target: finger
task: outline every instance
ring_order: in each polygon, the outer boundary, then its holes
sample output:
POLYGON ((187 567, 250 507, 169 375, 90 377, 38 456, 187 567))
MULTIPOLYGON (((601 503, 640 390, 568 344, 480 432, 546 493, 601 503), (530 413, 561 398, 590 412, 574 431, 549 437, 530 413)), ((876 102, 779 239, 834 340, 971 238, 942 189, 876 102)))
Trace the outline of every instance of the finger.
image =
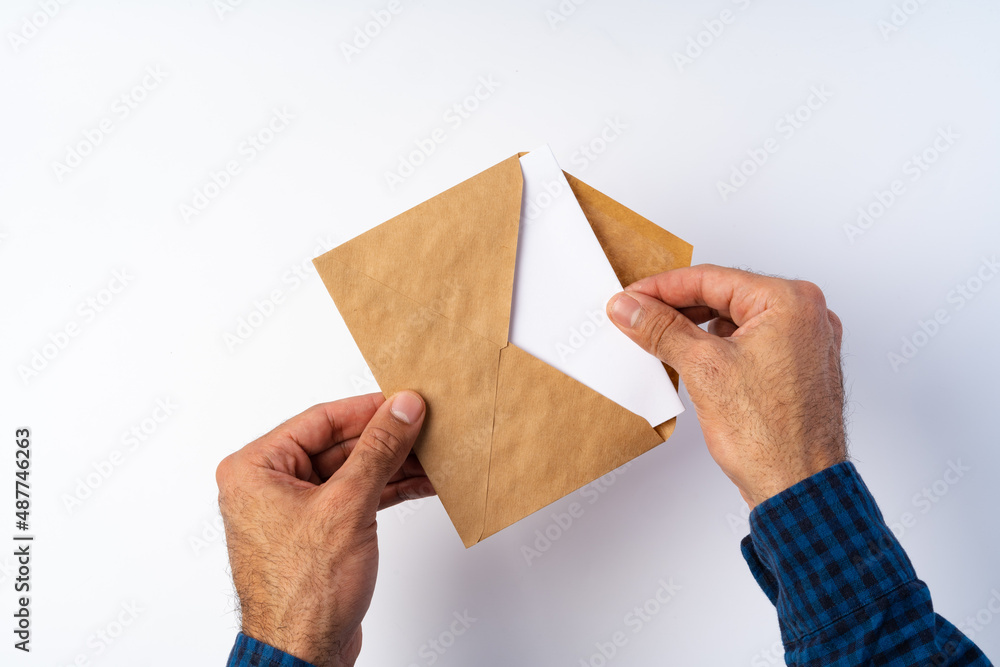
MULTIPOLYGON (((412 451, 399 470, 390 477, 389 484, 412 478, 426 478, 426 473, 412 451)), ((323 483, 336 472, 339 466, 331 470, 321 470, 315 466, 317 462, 313 461, 313 469, 308 480, 312 485, 319 485, 323 483)))
POLYGON ((331 481, 340 480, 357 484, 364 499, 374 507, 378 505, 381 493, 391 478, 402 466, 410 451, 423 423, 425 412, 424 400, 415 392, 404 391, 395 395, 378 409, 364 430, 345 463, 332 477, 331 481))
POLYGON ((358 436, 384 399, 380 394, 369 394, 316 405, 288 420, 233 455, 234 465, 268 469, 306 481, 313 479, 314 472, 310 456, 326 450, 346 438, 358 436))
POLYGON ((416 456, 411 452, 407 457, 398 471, 388 481, 393 482, 412 477, 426 477, 426 473, 416 456))
POLYGON ((706 306, 693 306, 695 307, 679 308, 676 310, 697 325, 703 324, 719 317, 719 312, 706 306))
MULTIPOLYGON (((333 475, 342 466, 356 446, 359 438, 352 438, 337 445, 313 457, 312 461, 313 467, 320 479, 324 481, 333 475)), ((404 461, 402 466, 389 481, 395 481, 404 477, 425 476, 425 472, 415 455, 411 452, 404 461)))
POLYGON ((323 480, 327 479, 335 473, 343 464, 346 461, 360 438, 355 437, 338 443, 328 449, 312 457, 312 464, 317 473, 323 480))
POLYGON ((713 338, 693 322, 673 308, 650 296, 635 292, 625 292, 612 297, 608 304, 608 314, 617 327, 648 352, 679 371, 683 376, 687 358, 696 344, 713 338))
POLYGON ((382 394, 374 393, 315 405, 276 428, 272 433, 285 435, 301 447, 306 454, 312 456, 324 451, 345 440, 358 437, 384 400, 382 394))
POLYGON ((843 334, 843 325, 841 320, 837 314, 832 310, 828 310, 828 317, 834 336, 837 349, 839 350, 842 344, 843 334))
POLYGON ((738 327, 732 322, 724 318, 716 318, 709 323, 708 332, 713 335, 724 338, 730 337, 737 331, 738 327))
POLYGON ((711 265, 701 265, 693 267, 678 269, 641 279, 625 289, 654 297, 676 308, 705 306, 716 311, 717 315, 729 320, 742 327, 746 322, 789 295, 792 282, 739 270, 711 265))
POLYGON ((389 483, 381 492, 378 509, 382 510, 405 501, 428 497, 436 495, 434 488, 427 477, 416 477, 389 483))

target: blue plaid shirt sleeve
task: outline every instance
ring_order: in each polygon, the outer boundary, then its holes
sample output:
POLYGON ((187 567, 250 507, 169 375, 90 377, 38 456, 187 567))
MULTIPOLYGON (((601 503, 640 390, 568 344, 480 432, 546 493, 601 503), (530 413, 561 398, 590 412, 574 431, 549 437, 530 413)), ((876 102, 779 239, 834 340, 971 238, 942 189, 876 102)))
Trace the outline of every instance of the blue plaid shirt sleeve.
POLYGON ((312 664, 295 657, 246 635, 241 632, 238 636, 229 657, 226 667, 314 667, 312 664))
POLYGON ((911 666, 987 666, 992 665, 978 647, 949 622, 934 612, 928 588, 917 576, 905 552, 885 522, 876 503, 853 464, 848 462, 826 469, 758 505, 750 515, 750 534, 741 543, 743 554, 755 579, 776 608, 787 665, 852 667, 860 665, 911 666))

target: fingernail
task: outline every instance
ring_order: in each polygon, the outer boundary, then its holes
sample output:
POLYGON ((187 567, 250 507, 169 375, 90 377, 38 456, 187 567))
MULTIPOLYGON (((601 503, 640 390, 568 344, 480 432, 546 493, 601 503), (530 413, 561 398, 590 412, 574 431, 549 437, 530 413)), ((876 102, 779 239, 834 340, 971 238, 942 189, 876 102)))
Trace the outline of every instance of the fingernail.
POLYGON ((424 406, 422 401, 419 396, 409 391, 404 391, 397 394, 393 399, 390 411, 399 420, 407 424, 412 424, 419 419, 423 412, 424 406))
POLYGON ((637 301, 626 294, 622 293, 617 298, 612 305, 611 314, 613 320, 621 326, 629 328, 634 328, 639 319, 641 312, 641 306, 637 301))

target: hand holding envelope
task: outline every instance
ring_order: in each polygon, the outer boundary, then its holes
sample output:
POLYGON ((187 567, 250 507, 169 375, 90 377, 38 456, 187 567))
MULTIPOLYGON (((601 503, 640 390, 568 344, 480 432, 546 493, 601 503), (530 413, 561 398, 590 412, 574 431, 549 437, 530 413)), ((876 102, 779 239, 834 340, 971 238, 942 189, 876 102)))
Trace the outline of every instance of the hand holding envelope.
POLYGON ((545 312, 545 304, 564 294, 560 307, 574 299, 551 283, 553 272, 537 290, 525 278, 545 276, 544 253, 555 246, 544 237, 566 218, 549 219, 556 209, 583 213, 597 244, 583 242, 578 231, 554 238, 572 244, 550 268, 570 267, 579 281, 606 286, 607 294, 578 289, 603 314, 604 303, 615 291, 645 276, 690 265, 692 246, 571 176, 560 173, 547 148, 527 154, 523 174, 521 156, 512 157, 315 259, 315 265, 382 390, 387 394, 410 388, 424 396, 428 407, 424 430, 414 449, 467 548, 631 460, 668 438, 681 407, 661 365, 636 347, 633 354, 619 351, 635 346, 611 326, 592 325, 594 335, 576 349, 568 341, 574 321, 579 331, 588 321, 588 308, 563 307, 557 316, 545 312), (609 264, 618 285, 599 281, 609 264), (564 198, 550 193, 546 206, 546 184, 549 190, 564 187, 564 198), (598 243, 605 259, 588 254, 598 243), (617 335, 624 346, 600 342, 617 335), (643 401, 651 395, 664 397, 660 404, 643 401), (545 341, 567 339, 562 349, 545 341), (611 361, 597 350, 619 355, 611 361))

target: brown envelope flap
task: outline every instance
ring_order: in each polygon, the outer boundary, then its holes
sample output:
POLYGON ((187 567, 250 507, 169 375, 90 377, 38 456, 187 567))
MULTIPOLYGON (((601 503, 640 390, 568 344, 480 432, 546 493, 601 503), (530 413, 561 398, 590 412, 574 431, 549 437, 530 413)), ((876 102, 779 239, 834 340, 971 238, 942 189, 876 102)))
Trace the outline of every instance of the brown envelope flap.
POLYGON ((407 388, 420 392, 429 405, 423 431, 414 449, 465 543, 479 541, 485 511, 499 352, 507 343, 523 179, 517 157, 512 157, 353 239, 314 260, 317 269, 382 390, 388 395, 407 388))
POLYGON ((511 157, 330 251, 326 255, 357 269, 385 285, 501 346, 507 344, 521 202, 522 176, 518 157, 511 157), (459 298, 449 298, 454 292, 459 298))
POLYGON ((644 419, 511 344, 501 351, 485 524, 480 540, 491 535, 619 467, 664 441, 644 419))
POLYGON ((669 270, 690 266, 693 246, 655 224, 642 216, 569 174, 565 174, 568 181, 623 287, 627 286, 642 278, 669 270))
MULTIPOLYGON (((347 265, 328 253, 315 260, 316 266, 379 385, 387 396, 404 389, 413 389, 423 396, 429 409, 424 427, 414 449, 450 517, 466 543, 475 543, 481 534, 486 498, 500 347, 493 342, 467 329, 347 265)), ((446 299, 443 303, 447 310, 453 302, 446 299)))

